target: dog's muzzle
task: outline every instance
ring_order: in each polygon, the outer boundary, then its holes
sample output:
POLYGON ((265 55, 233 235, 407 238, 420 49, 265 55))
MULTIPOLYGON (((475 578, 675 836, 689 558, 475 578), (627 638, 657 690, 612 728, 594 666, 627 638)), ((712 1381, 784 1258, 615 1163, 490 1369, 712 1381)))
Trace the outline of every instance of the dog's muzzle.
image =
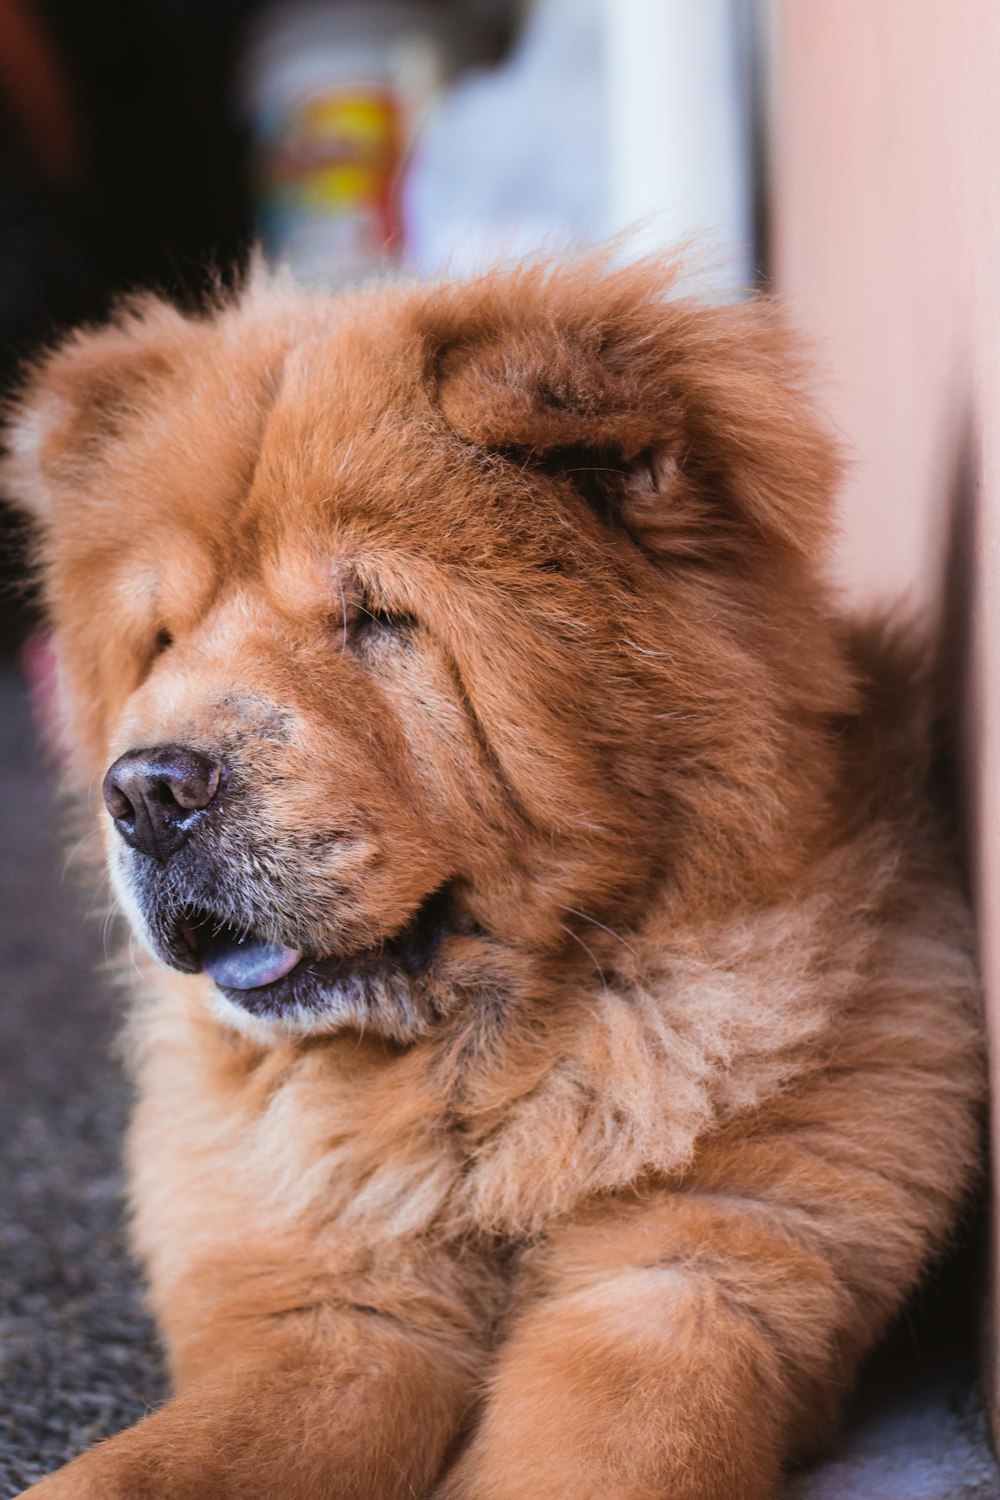
MULTIPOLYGON (((228 767, 218 759, 188 746, 169 745, 126 752, 109 769, 103 783, 104 800, 122 839, 139 854, 163 866, 186 844, 195 830, 220 809, 222 791, 228 779, 228 767)), ((301 950, 266 941, 249 933, 238 932, 224 924, 206 922, 196 949, 201 968, 222 988, 245 992, 275 983, 291 971, 303 956, 301 950)), ((195 949, 192 927, 187 922, 189 946, 195 949)))

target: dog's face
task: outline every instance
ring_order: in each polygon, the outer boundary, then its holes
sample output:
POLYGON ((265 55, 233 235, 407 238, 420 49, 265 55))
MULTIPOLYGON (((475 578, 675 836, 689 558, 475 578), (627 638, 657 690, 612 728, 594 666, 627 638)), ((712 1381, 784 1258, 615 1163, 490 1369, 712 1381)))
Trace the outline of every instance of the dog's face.
POLYGON ((620 933, 641 923, 651 901, 697 901, 782 878, 817 814, 795 726, 844 709, 848 694, 816 600, 811 561, 823 529, 835 466, 793 383, 784 336, 765 307, 710 309, 665 300, 662 271, 583 268, 495 276, 460 288, 394 288, 324 300, 261 281, 233 304, 197 320, 150 301, 108 330, 80 336, 40 364, 11 426, 8 486, 39 517, 40 555, 81 774, 104 791, 103 825, 114 887, 137 931, 161 962, 213 981, 208 993, 229 1018, 259 1031, 327 1031, 350 1024, 406 1043, 484 988, 538 993, 604 963, 620 933))

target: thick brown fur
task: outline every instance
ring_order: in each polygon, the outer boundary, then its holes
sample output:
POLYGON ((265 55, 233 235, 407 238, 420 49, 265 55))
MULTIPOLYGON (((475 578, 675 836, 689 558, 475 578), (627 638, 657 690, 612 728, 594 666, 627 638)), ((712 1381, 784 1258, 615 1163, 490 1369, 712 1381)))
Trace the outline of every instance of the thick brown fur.
MULTIPOLYGON (((769 302, 714 308, 676 295, 664 263, 613 270, 594 260, 499 273, 463 285, 386 287, 326 298, 257 273, 243 293, 194 318, 150 297, 40 359, 11 418, 5 487, 37 518, 39 567, 58 648, 80 802, 124 751, 179 742, 219 756, 235 769, 223 832, 206 850, 228 919, 315 954, 352 953, 390 940, 431 892, 447 890, 451 919, 425 972, 410 984, 373 986, 339 1009, 261 1018, 222 999, 210 981, 141 956, 127 1036, 139 1094, 129 1145, 134 1231, 177 1386, 168 1405, 31 1490, 40 1500, 243 1497, 480 1500, 764 1500, 779 1493, 783 1469, 827 1438, 860 1359, 951 1233, 975 1169, 982 1072, 971 926, 931 784, 932 724, 920 654, 904 630, 843 620, 821 578, 839 463, 811 408, 794 342, 769 302)), ((140 932, 150 933, 141 869, 100 809, 115 886, 140 932)))

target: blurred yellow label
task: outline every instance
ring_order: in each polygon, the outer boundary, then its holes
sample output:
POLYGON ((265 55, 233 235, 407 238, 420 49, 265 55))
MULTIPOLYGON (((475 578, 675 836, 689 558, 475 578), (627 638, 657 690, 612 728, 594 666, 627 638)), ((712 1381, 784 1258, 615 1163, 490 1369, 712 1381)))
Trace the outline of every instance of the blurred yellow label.
POLYGON ((400 113, 393 95, 384 89, 353 86, 310 95, 274 123, 264 152, 262 189, 266 208, 282 217, 302 209, 311 214, 326 213, 332 218, 349 217, 374 250, 386 250, 396 243, 398 230, 394 191, 401 154, 400 113))

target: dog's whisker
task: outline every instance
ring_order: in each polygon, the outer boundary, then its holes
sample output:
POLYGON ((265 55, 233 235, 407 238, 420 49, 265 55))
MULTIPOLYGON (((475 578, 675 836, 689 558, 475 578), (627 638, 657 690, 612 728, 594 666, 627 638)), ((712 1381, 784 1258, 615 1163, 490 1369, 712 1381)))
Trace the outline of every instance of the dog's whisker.
POLYGON ((337 579, 341 599, 342 615, 342 648, 346 651, 349 637, 348 624, 348 608, 342 573, 338 570, 337 579))
POLYGON ((649 658, 671 661, 676 659, 675 653, 660 651, 640 646, 638 643, 628 637, 621 638, 623 644, 638 653, 649 658))
POLYGON ((616 940, 635 957, 635 949, 624 937, 602 922, 584 912, 570 906, 562 906, 562 910, 570 914, 574 915, 600 929, 616 940))
POLYGON ((121 907, 116 896, 106 909, 102 922, 101 937, 101 945, 104 958, 106 962, 111 960, 110 941, 111 930, 116 917, 120 914, 121 907))
POLYGON ((580 946, 590 959, 603 985, 607 987, 607 976, 592 950, 581 937, 566 924, 560 922, 559 926, 580 946))

